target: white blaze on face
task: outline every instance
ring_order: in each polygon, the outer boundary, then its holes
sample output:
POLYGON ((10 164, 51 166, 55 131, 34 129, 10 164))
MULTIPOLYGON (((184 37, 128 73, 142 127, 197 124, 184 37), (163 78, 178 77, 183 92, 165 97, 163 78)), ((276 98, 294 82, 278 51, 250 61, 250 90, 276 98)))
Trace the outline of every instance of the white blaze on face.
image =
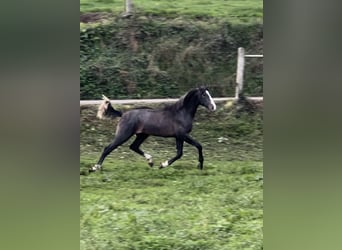
POLYGON ((213 111, 217 110, 216 109, 216 105, 210 94, 208 90, 206 90, 206 94, 208 95, 210 102, 213 107, 213 111))

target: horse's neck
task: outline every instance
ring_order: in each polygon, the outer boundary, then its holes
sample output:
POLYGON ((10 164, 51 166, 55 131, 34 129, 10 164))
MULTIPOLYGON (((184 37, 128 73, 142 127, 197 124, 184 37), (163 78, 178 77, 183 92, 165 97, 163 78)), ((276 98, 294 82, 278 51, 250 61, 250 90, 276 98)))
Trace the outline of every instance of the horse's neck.
POLYGON ((186 103, 185 102, 183 107, 184 109, 191 117, 193 119, 196 113, 197 109, 199 105, 199 104, 193 96, 190 100, 191 100, 186 103))

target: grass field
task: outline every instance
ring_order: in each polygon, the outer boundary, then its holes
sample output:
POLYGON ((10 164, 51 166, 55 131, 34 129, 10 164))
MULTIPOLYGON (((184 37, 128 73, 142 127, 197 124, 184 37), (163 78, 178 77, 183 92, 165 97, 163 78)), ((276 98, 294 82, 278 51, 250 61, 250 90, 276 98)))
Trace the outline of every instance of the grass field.
MULTIPOLYGON (((211 113, 201 107, 198 111, 191 135, 203 144, 205 161, 203 171, 197 170, 197 150, 185 144, 183 157, 167 169, 150 168, 142 157, 132 152, 128 148, 130 141, 110 154, 104 162, 102 172, 80 176, 80 225, 81 249, 183 249, 262 249, 263 205, 262 114, 235 116, 234 112, 225 107, 223 103, 219 103, 217 112, 211 113)), ((114 135, 116 121, 100 121, 95 118, 96 107, 81 107, 81 160, 80 172, 84 173, 88 167, 96 162, 104 146, 108 144, 114 135)), ((174 140, 151 137, 142 145, 142 149, 153 156, 156 164, 175 155, 174 140)), ((122 110, 132 107, 120 106, 122 110)))
MULTIPOLYGON (((141 0, 137 1, 133 0, 134 9, 145 13, 160 16, 171 16, 186 15, 194 17, 218 17, 227 19, 234 23, 262 23, 263 13, 263 1, 259 0, 209 0, 205 1, 199 0, 186 0, 182 1, 170 0, 141 0)), ((123 13, 124 9, 124 0, 80 0, 80 9, 81 13, 94 12, 102 12, 123 13)))

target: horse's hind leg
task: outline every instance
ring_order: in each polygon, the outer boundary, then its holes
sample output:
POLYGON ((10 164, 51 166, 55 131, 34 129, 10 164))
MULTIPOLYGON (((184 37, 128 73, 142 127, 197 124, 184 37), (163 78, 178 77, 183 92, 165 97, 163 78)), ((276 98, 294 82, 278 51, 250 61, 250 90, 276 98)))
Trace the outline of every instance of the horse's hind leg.
POLYGON ((102 164, 107 155, 111 153, 112 151, 125 142, 134 134, 132 130, 128 128, 120 129, 120 127, 118 127, 114 141, 106 147, 104 149, 100 158, 95 166, 92 167, 88 170, 92 172, 93 172, 99 169, 101 169, 102 164))
POLYGON ((145 157, 148 162, 149 166, 151 167, 153 166, 153 162, 152 157, 151 155, 145 153, 139 148, 142 143, 147 139, 149 135, 145 134, 137 134, 136 137, 135 141, 130 145, 130 149, 139 154, 145 157))

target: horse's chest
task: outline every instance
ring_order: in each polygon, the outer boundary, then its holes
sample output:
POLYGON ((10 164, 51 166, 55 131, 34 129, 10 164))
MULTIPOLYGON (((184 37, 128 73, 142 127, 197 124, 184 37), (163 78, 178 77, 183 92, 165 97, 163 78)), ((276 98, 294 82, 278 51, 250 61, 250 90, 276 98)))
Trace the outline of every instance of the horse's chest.
POLYGON ((175 129, 178 131, 176 132, 187 133, 191 132, 192 128, 192 123, 186 122, 178 122, 175 129))
POLYGON ((192 128, 192 124, 188 124, 184 126, 184 130, 186 134, 187 133, 191 132, 192 128))

